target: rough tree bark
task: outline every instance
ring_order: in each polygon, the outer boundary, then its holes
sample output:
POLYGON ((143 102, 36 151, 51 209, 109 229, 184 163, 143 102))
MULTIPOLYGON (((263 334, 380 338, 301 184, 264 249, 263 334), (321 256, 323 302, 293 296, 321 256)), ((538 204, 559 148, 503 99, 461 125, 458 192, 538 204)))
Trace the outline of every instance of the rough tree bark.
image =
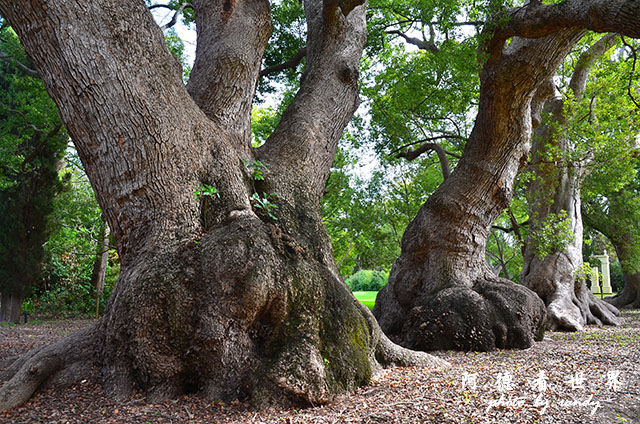
POLYGON ((519 167, 527 158, 532 127, 539 122, 544 98, 534 96, 539 86, 550 77, 586 29, 603 32, 616 31, 635 37, 640 36, 640 3, 632 1, 568 1, 552 5, 530 1, 523 7, 507 10, 485 28, 481 57, 484 62, 480 77, 480 98, 477 118, 461 160, 452 174, 427 201, 406 231, 402 243, 402 254, 394 264, 388 284, 378 295, 374 312, 386 334, 393 340, 407 347, 427 350, 442 349, 489 350, 498 347, 527 347, 542 336, 545 308, 538 296, 526 288, 495 276, 485 263, 486 240, 492 223, 511 200, 513 181, 519 167))
MULTIPOLYGON (((606 325, 619 325, 617 309, 594 296, 577 273, 583 262, 582 250, 583 228, 581 209, 581 189, 588 167, 588 159, 581 161, 571 160, 572 145, 566 134, 565 102, 555 89, 553 82, 550 78, 539 90, 542 97, 549 92, 545 106, 543 122, 534 132, 533 137, 530 170, 536 175, 528 188, 527 194, 530 220, 529 235, 525 248, 520 282, 538 294, 547 306, 546 328, 555 330, 582 331, 586 324, 606 325), (541 254, 535 236, 545 225, 545 220, 552 215, 559 216, 565 213, 573 238, 566 247, 541 254)), ((615 44, 617 35, 608 33, 582 54, 575 67, 569 86, 574 99, 578 101, 583 97, 589 72, 592 64, 615 44)))
POLYGON ((382 333, 371 313, 353 297, 339 278, 327 234, 321 221, 319 201, 339 138, 358 103, 358 64, 365 40, 365 11, 361 1, 304 1, 308 28, 307 67, 300 89, 274 133, 258 151, 250 147, 250 110, 263 52, 271 31, 268 0, 193 1, 198 34, 197 56, 187 89, 183 85, 178 63, 167 50, 161 32, 142 0, 69 2, 62 0, 35 0, 22 4, 1 0, 0 13, 12 24, 39 70, 71 134, 118 246, 123 269, 103 317, 92 327, 56 344, 24 355, 0 375, 0 410, 22 404, 43 381, 86 377, 86 367, 98 365, 107 393, 121 400, 129 397, 134 386, 146 390, 151 401, 197 391, 215 400, 249 399, 256 404, 309 405, 329 401, 334 395, 367 383, 380 364, 446 365, 436 358, 393 345, 382 333), (263 197, 277 194, 275 220, 250 201, 254 194, 263 197), (246 163, 257 159, 269 165, 263 181, 253 181, 246 163), (220 195, 195 198, 193 192, 202 184, 215 187, 220 195))

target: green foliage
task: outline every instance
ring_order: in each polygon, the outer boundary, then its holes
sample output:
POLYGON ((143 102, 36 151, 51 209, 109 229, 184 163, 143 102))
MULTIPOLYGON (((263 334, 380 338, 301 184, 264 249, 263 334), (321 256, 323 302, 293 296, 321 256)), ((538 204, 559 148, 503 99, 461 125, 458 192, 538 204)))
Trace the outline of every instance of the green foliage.
POLYGON ((207 184, 201 183, 200 186, 195 189, 194 194, 196 200, 200 200, 200 198, 205 197, 215 197, 219 198, 220 196, 219 191, 213 186, 207 184))
POLYGON ((378 291, 387 284, 389 276, 388 272, 369 270, 360 270, 345 280, 347 285, 353 292, 360 291, 378 291))
POLYGON ((260 195, 254 192, 250 198, 251 204, 254 208, 257 208, 265 214, 270 218, 274 220, 278 220, 278 218, 273 214, 274 210, 279 207, 273 203, 278 197, 275 193, 265 194, 260 195))
POLYGON ((275 129, 280 120, 280 114, 271 107, 260 107, 254 106, 251 113, 252 144, 253 147, 258 147, 262 145, 275 129))
POLYGON ((268 166, 260 161, 256 160, 252 162, 247 160, 244 160, 246 166, 249 171, 251 176, 254 181, 264 181, 264 175, 268 170, 268 166))
POLYGON ((185 83, 188 81, 191 70, 191 67, 186 58, 184 51, 185 47, 184 43, 175 30, 172 28, 164 32, 165 42, 167 47, 174 57, 178 60, 182 67, 182 76, 185 83))
POLYGON ((610 264, 610 282, 612 289, 613 293, 620 292, 624 287, 624 278, 623 269, 619 260, 618 260, 610 264))
POLYGON ((547 214, 543 219, 539 221, 539 226, 530 235, 530 239, 536 255, 542 260, 551 253, 562 251, 574 240, 575 236, 571 228, 571 221, 567 214, 564 210, 557 214, 552 213, 547 214))
POLYGON ((7 26, 0 31, 0 54, 10 57, 11 61, 0 61, 0 229, 0 290, 21 296, 27 295, 32 286, 37 283, 42 272, 42 263, 44 255, 43 245, 50 230, 47 220, 53 209, 53 197, 63 189, 64 183, 58 176, 56 168, 62 157, 68 138, 60 123, 55 106, 47 94, 42 82, 24 73, 16 64, 20 63, 31 66, 14 32, 7 26))
MULTIPOLYGON (((295 0, 279 0, 271 3, 271 11, 273 26, 272 36, 263 57, 263 67, 266 68, 283 63, 295 56, 298 51, 306 45, 306 37, 307 29, 302 2, 295 0)), ((294 68, 287 69, 277 74, 273 74, 266 78, 260 78, 258 89, 258 101, 262 100, 264 95, 271 94, 281 91, 297 87, 299 75, 299 68, 304 68, 305 58, 300 65, 294 68)))
MULTIPOLYGON (((66 159, 67 166, 60 172, 69 180, 67 189, 55 198, 53 213, 50 216, 51 235, 45 244, 46 258, 42 280, 37 284, 30 300, 34 305, 36 313, 59 316, 72 316, 80 314, 93 314, 95 310, 95 291, 91 285, 91 278, 98 246, 102 244, 104 223, 91 186, 74 152, 68 152, 66 159)), ((110 249, 108 258, 105 282, 105 292, 101 300, 101 308, 115 284, 120 268, 118 257, 115 249, 110 249)))
POLYGON ((332 240, 336 262, 342 275, 350 275, 354 269, 380 269, 389 271, 393 262, 400 254, 400 242, 405 229, 429 195, 442 182, 442 176, 438 165, 430 160, 410 164, 403 163, 395 167, 383 168, 373 172, 367 180, 358 176, 355 157, 359 152, 350 150, 346 140, 338 152, 328 179, 322 203, 323 220, 332 240))
MULTIPOLYGON (((90 315, 96 312, 96 300, 95 291, 91 284, 87 282, 78 282, 80 283, 65 285, 58 285, 27 300, 32 306, 34 313, 57 318, 66 318, 84 315, 90 315)), ((106 302, 113 289, 113 284, 105 284, 105 291, 100 300, 99 311, 103 313, 106 302)))
POLYGON ((592 267, 590 263, 586 262, 583 262, 579 267, 575 269, 574 274, 575 279, 578 280, 586 280, 590 278, 592 270, 592 267))

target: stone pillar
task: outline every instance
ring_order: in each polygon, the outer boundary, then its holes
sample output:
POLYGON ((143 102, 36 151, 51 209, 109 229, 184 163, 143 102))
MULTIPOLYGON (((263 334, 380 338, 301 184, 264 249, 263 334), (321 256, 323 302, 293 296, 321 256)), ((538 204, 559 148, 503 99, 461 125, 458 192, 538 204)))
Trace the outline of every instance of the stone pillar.
POLYGON ((589 273, 591 284, 590 288, 592 293, 596 294, 601 293, 599 283, 599 272, 597 267, 595 268, 591 267, 590 269, 590 273, 589 273))
POLYGON ((601 262, 602 285, 602 293, 607 294, 612 293, 612 289, 610 284, 609 257, 606 250, 605 250, 603 255, 599 255, 593 256, 601 262))

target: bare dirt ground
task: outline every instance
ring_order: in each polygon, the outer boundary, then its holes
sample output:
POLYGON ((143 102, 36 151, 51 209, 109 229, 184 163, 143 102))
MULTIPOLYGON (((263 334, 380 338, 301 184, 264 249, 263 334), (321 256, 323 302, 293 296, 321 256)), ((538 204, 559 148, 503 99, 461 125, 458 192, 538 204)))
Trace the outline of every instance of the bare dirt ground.
MULTIPOLYGON (((157 404, 147 403, 142 393, 134 393, 129 401, 118 404, 107 398, 98 384, 88 380, 63 390, 43 390, 21 407, 0 413, 0 423, 242 423, 527 423, 640 423, 640 311, 624 312, 622 327, 588 328, 583 334, 548 332, 544 340, 526 351, 504 350, 487 353, 436 352, 453 366, 444 370, 400 368, 386 370, 367 386, 349 395, 342 396, 329 404, 301 410, 255 410, 245 403, 212 403, 194 394, 157 404)), ((91 320, 64 320, 0 327, 0 360, 61 338, 66 334, 89 324, 91 320)))

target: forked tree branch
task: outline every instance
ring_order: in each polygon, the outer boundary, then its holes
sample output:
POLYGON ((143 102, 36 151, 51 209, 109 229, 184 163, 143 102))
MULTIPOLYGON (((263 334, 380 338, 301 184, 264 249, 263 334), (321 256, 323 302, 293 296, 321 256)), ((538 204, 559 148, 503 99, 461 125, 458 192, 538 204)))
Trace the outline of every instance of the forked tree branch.
POLYGON ((404 33, 398 30, 387 31, 388 34, 393 34, 398 35, 403 38, 406 42, 415 46, 422 50, 429 51, 436 53, 440 52, 440 50, 435 43, 433 35, 428 41, 408 36, 404 33))
POLYGON ((341 134, 359 104, 358 83, 360 57, 366 40, 366 24, 364 7, 358 7, 363 1, 305 0, 304 4, 307 21, 306 65, 299 89, 289 107, 285 110, 279 123, 267 141, 255 152, 259 160, 269 163, 272 170, 282 176, 282 182, 294 183, 309 195, 320 198, 341 134))

